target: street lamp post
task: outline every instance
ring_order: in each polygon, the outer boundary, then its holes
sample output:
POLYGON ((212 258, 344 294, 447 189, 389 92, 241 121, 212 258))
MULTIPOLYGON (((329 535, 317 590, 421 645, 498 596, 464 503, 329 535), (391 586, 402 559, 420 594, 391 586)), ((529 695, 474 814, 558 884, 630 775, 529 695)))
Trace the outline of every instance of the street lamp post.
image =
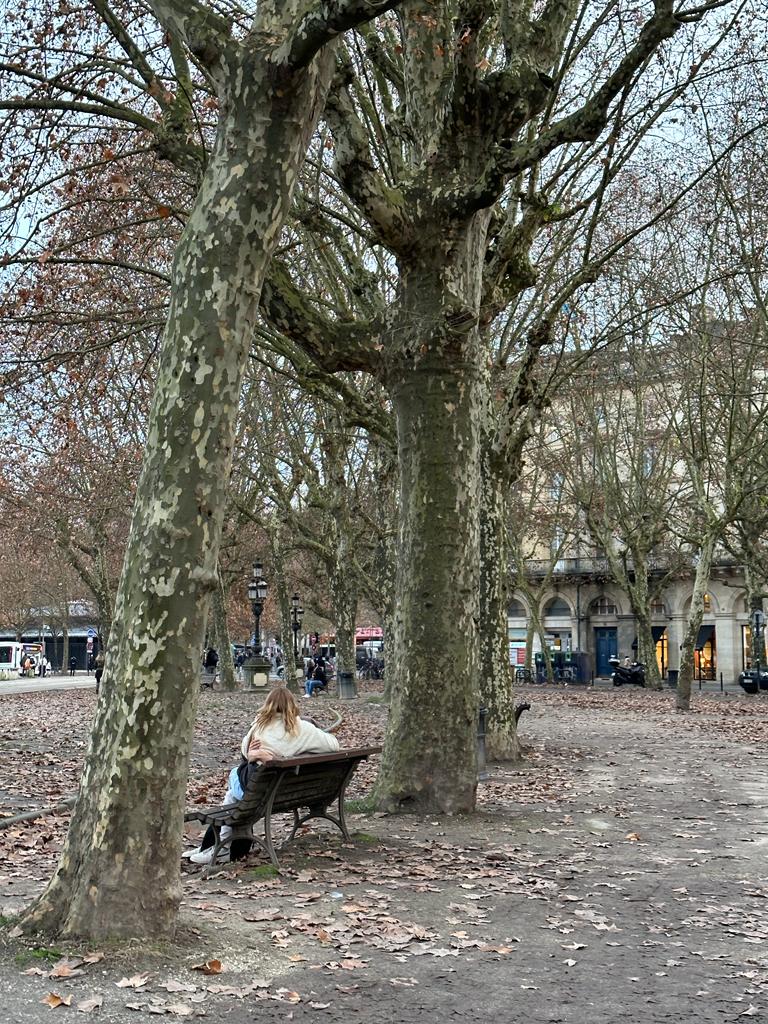
POLYGON ((292 627, 294 639, 294 664, 298 664, 299 651, 298 646, 298 636, 301 626, 302 618, 304 611, 300 604, 300 598, 298 593, 294 593, 292 600, 292 627))
POLYGON ((258 657, 261 653, 260 630, 260 618, 262 613, 267 592, 267 584, 262 575, 263 565, 259 562, 253 562, 253 573, 248 588, 248 597, 250 601, 255 622, 254 643, 254 654, 258 657))
POLYGON ((253 573, 248 585, 248 595, 254 618, 254 642, 252 654, 243 664, 243 669, 247 690, 259 690, 266 693, 269 687, 269 681, 270 659, 262 656, 260 633, 260 620, 263 610, 268 588, 266 581, 263 577, 263 565, 258 561, 253 563, 253 573))

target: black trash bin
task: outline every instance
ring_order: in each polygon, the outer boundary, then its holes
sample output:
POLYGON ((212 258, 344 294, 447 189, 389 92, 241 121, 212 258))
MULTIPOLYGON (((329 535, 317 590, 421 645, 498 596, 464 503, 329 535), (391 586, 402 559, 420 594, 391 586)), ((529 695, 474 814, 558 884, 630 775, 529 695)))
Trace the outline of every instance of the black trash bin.
POLYGON ((679 675, 679 670, 669 669, 667 675, 667 683, 669 687, 673 688, 677 688, 679 675))
POLYGON ((590 682, 592 677, 591 662, 591 657, 588 652, 579 650, 572 651, 571 661, 574 671, 574 682, 582 684, 586 684, 590 682))
POLYGON ((338 695, 340 699, 351 699, 357 697, 355 674, 352 672, 338 672, 337 676, 338 682, 338 695))

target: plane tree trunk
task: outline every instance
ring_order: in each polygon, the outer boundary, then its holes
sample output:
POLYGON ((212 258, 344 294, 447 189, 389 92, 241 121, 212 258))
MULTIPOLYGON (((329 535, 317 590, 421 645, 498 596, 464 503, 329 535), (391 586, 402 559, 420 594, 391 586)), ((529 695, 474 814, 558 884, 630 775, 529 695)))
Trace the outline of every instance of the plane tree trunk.
MULTIPOLYGON (((401 290, 400 353, 391 370, 389 382, 397 424, 400 506, 394 658, 390 716, 377 795, 381 808, 425 812, 460 812, 474 809, 476 785, 476 725, 479 700, 478 622, 479 618, 479 528, 478 521, 480 436, 483 416, 481 363, 478 330, 470 324, 462 329, 447 301, 441 278, 456 268, 441 267, 434 252, 424 253, 418 265, 404 272, 401 290), (423 329, 414 336, 414 325, 423 329)), ((466 287, 462 297, 468 309, 477 308, 487 216, 483 215, 453 239, 453 251, 462 253, 461 274, 466 287)))
POLYGON ((184 40, 206 64, 217 85, 221 118, 199 193, 173 261, 170 310, 160 356, 145 453, 93 731, 70 828, 55 877, 23 919, 25 929, 65 936, 166 936, 173 932, 181 891, 179 869, 184 802, 198 688, 198 662, 211 593, 217 584, 216 565, 225 504, 221 482, 228 480, 240 389, 262 284, 330 78, 333 54, 321 45, 352 22, 328 26, 317 15, 309 28, 296 28, 298 10, 292 3, 277 12, 267 4, 250 37, 238 43, 229 36, 229 25, 201 4, 159 0, 152 5, 165 29, 184 40))
POLYGON ((214 629, 219 657, 218 669, 222 686, 226 691, 234 691, 237 687, 234 663, 226 613, 226 597, 220 569, 217 573, 217 584, 213 593, 213 609, 214 629))
POLYGON ((499 760, 519 760, 520 754, 514 712, 514 698, 512 672, 509 655, 508 626, 508 565, 506 535, 506 479, 494 469, 492 454, 485 445, 481 462, 482 488, 480 507, 480 687, 481 701, 488 711, 486 745, 488 758, 499 760))
POLYGON ((676 701, 676 708, 681 711, 690 711, 691 692, 694 673, 694 650, 703 615, 704 597, 708 585, 715 543, 715 534, 709 533, 705 537, 700 547, 689 614, 681 646, 681 654, 676 701))

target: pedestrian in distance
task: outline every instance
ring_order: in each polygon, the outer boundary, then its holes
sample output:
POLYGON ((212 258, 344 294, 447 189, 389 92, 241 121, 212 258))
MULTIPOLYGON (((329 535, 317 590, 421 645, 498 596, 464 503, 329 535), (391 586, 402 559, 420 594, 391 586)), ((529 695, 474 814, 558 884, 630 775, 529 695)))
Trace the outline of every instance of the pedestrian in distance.
POLYGON ((77 667, 77 658, 73 654, 69 661, 69 674, 71 677, 75 676, 77 667))

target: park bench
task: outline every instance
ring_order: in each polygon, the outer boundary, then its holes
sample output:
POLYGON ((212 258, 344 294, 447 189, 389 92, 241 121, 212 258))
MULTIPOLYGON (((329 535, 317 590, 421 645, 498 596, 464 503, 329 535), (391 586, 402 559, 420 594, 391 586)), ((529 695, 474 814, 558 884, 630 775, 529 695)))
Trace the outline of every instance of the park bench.
POLYGON ((314 818, 325 818, 337 826, 346 840, 350 838, 344 815, 344 796, 348 783, 360 762, 381 751, 382 747, 365 747, 324 754, 312 754, 254 764, 255 770, 251 769, 243 797, 237 803, 222 807, 190 810, 185 815, 184 821, 199 821, 212 829, 215 845, 211 867, 215 867, 221 845, 220 830, 225 825, 234 829, 233 839, 264 819, 264 839, 253 838, 279 871, 280 866, 272 839, 272 818, 274 814, 293 813, 293 827, 283 846, 290 842, 305 823, 314 818), (337 817, 328 811, 335 802, 338 806, 337 817))

